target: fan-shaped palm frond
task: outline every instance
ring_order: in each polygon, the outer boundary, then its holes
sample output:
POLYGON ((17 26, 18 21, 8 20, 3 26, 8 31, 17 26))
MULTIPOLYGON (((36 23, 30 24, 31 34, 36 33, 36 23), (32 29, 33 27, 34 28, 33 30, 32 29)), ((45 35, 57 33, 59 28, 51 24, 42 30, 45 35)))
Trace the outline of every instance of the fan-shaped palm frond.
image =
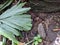
POLYGON ((32 26, 31 21, 31 16, 28 14, 25 13, 31 9, 29 8, 21 8, 23 7, 25 3, 20 3, 22 4, 17 4, 3 13, 0 15, 0 35, 2 35, 8 38, 13 41, 13 42, 18 43, 18 42, 15 37, 14 35, 18 36, 22 35, 18 32, 18 30, 23 31, 24 30, 25 31, 29 31, 30 30, 32 26))

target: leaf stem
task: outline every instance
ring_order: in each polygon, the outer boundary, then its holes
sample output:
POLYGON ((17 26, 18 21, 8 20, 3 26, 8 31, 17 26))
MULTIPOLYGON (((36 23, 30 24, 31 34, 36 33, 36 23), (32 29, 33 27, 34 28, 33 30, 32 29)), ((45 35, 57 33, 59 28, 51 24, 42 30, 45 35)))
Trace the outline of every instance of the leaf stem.
POLYGON ((24 45, 27 45, 33 42, 35 40, 32 40, 27 43, 24 45))
POLYGON ((6 45, 6 39, 7 38, 3 37, 3 45, 6 45))

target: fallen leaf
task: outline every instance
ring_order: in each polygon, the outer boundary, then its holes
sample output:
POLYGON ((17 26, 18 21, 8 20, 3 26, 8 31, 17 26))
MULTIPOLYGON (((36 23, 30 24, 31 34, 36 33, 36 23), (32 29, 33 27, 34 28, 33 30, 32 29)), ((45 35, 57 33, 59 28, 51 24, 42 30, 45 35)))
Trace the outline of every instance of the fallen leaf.
POLYGON ((21 42, 17 45, 24 45, 26 44, 21 42))
POLYGON ((60 27, 59 29, 53 29, 53 31, 60 31, 60 27))

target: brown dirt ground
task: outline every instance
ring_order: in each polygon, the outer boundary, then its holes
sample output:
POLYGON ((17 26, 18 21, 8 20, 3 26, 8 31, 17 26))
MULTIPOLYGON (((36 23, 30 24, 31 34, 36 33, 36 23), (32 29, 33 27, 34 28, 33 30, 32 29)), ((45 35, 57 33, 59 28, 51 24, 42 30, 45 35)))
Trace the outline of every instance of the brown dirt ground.
MULTIPOLYGON (((34 12, 32 10, 28 13, 31 14, 31 18, 32 18, 32 24, 33 24, 33 26, 32 28, 31 31, 28 32, 22 32, 23 38, 16 37, 19 41, 21 41, 21 42, 28 42, 33 39, 33 37, 40 33, 38 32, 38 25, 39 25, 39 23, 43 23, 46 22, 46 20, 49 21, 49 25, 48 25, 48 22, 44 25, 45 27, 44 29, 45 29, 45 34, 46 34, 46 37, 44 38, 42 43, 39 43, 39 45, 49 45, 50 43, 53 42, 57 36, 57 34, 60 34, 60 31, 58 30, 57 31, 55 30, 54 32, 53 29, 55 29, 56 28, 56 26, 59 26, 58 28, 60 29, 60 12, 56 12, 56 13, 41 13, 39 12, 39 13, 34 12), (45 26, 48 25, 48 27, 45 26), (47 28, 49 29, 47 30, 47 28), (53 36, 54 36, 54 37, 53 36)), ((11 42, 9 40, 7 40, 7 45, 11 45, 11 42)), ((22 0, 22 2, 25 1, 25 0, 22 0)), ((26 4, 26 6, 29 6, 26 4)), ((27 1, 27 0, 26 0, 27 1)), ((15 2, 16 3, 16 2, 15 2)), ((1 38, 0 38, 1 39, 1 38)))

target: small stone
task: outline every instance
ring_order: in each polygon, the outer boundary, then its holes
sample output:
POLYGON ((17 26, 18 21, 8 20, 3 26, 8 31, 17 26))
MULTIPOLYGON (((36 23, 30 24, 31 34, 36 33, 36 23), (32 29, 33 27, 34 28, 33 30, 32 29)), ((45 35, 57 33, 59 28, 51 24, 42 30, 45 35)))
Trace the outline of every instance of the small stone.
POLYGON ((48 29, 47 31, 46 29, 46 33, 48 38, 47 39, 51 41, 54 41, 57 36, 57 32, 53 32, 52 29, 53 31, 54 26, 55 25, 51 24, 48 29))
POLYGON ((40 36, 44 39, 45 39, 46 35, 44 28, 42 23, 41 22, 38 26, 38 32, 40 36))
POLYGON ((50 45, 60 45, 60 36, 59 34, 56 38, 50 45))

